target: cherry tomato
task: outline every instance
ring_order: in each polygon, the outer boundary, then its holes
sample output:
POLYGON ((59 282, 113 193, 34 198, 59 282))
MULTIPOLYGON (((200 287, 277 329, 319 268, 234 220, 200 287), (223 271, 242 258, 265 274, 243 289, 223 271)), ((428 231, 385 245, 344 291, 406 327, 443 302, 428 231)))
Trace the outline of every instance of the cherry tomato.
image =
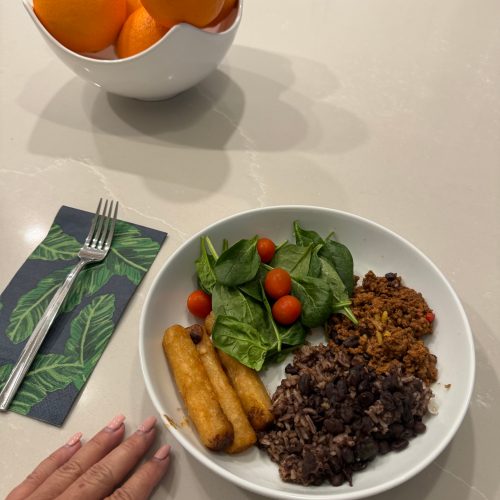
POLYGON ((435 314, 431 311, 428 311, 425 315, 426 320, 430 323, 432 323, 433 322, 435 318, 435 314))
POLYGON ((287 271, 281 268, 276 268, 269 271, 266 275, 264 281, 264 288, 267 294, 274 299, 278 299, 283 296, 289 294, 291 290, 292 283, 290 275, 287 271))
POLYGON ((267 263, 271 261, 275 253, 275 249, 276 249, 275 245, 273 241, 267 238, 259 238, 257 242, 257 251, 260 257, 262 262, 267 263))
POLYGON ((205 318, 212 310, 212 305, 211 296, 201 290, 196 290, 189 295, 187 301, 187 306, 189 311, 194 315, 201 318, 205 318))
POLYGON ((279 323, 283 325, 289 325, 295 322, 299 317, 301 313, 301 304, 299 300, 295 297, 291 295, 285 295, 278 299, 274 304, 272 308, 272 313, 275 320, 279 323))

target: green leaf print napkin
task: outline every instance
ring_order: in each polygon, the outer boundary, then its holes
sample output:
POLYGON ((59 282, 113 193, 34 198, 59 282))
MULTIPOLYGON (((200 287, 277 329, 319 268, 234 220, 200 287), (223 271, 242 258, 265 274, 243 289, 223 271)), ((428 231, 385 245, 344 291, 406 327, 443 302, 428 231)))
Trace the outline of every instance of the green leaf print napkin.
MULTIPOLYGON (((157 255, 167 233, 117 220, 113 242, 107 258, 102 262, 87 266, 79 275, 9 409, 13 411, 57 426, 61 426, 101 356, 127 304, 157 255)), ((77 253, 88 232, 94 214, 64 206, 58 212, 47 236, 29 257, 0 296, 0 390, 3 385, 27 340, 58 287, 78 260, 77 253)), ((136 327, 130 331, 121 331, 123 335, 135 335, 136 327)))

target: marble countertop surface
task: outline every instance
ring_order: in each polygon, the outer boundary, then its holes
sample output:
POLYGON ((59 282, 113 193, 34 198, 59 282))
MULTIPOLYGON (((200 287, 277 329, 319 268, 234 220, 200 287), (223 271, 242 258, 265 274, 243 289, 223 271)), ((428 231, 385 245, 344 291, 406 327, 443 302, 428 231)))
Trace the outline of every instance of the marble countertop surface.
MULTIPOLYGON (((170 100, 151 104, 113 96, 77 77, 56 58, 40 37, 19 1, 0 3, 0 291, 46 233, 61 204, 93 211, 99 195, 118 199, 123 219, 169 232, 169 237, 130 304, 78 402, 61 429, 12 413, 0 414, 0 497, 4 497, 44 456, 78 430, 89 436, 118 412, 126 413, 129 430, 155 411, 144 386, 139 363, 137 340, 141 310, 152 281, 166 259, 190 236, 220 218, 251 208, 283 204, 308 204, 340 209, 374 220, 414 243, 443 271, 462 301, 474 333, 477 365, 476 382, 470 408, 453 441, 433 463, 407 483, 374 498, 388 500, 404 499, 494 500, 500 498, 499 452, 500 448, 500 332, 500 3, 494 0, 383 0, 364 2, 321 0, 250 0, 245 5, 241 27, 222 65, 198 86, 170 100)), ((174 454, 170 472, 153 495, 155 499, 262 499, 223 480, 190 457, 162 428, 157 442, 171 442, 174 454)))

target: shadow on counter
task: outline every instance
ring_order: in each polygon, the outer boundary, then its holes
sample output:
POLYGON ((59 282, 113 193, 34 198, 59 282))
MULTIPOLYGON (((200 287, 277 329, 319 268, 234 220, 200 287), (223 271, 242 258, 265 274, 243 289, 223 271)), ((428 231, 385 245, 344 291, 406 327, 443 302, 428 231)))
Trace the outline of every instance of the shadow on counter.
MULTIPOLYGON (((342 154, 358 147, 368 140, 367 126, 351 112, 333 104, 339 84, 328 68, 318 62, 295 56, 285 56, 242 46, 233 46, 224 64, 197 86, 169 100, 154 102, 137 101, 109 94, 77 78, 70 80, 52 96, 37 98, 37 90, 50 80, 50 68, 34 76, 23 90, 19 99, 21 106, 39 117, 29 139, 28 146, 31 152, 60 159, 73 159, 86 165, 139 176, 152 191, 179 201, 204 198, 226 186, 232 191, 233 181, 241 174, 248 183, 247 171, 264 166, 263 154, 275 152, 312 153, 321 155, 342 154), (229 152, 243 155, 229 158, 229 152), (238 167, 234 159, 241 160, 242 168, 238 167)), ((331 185, 331 179, 309 159, 303 158, 304 168, 331 185)), ((265 167, 270 169, 274 163, 266 160, 265 167)), ((255 200, 255 193, 250 193, 251 200, 255 200)))

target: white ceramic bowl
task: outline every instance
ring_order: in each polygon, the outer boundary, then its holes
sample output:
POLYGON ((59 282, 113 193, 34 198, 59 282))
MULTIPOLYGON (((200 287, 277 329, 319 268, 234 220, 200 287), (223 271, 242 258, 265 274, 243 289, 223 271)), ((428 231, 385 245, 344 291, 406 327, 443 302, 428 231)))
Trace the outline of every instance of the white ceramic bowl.
POLYGON ((81 55, 66 48, 47 31, 34 12, 31 0, 22 0, 28 13, 45 40, 57 56, 80 77, 112 93, 127 97, 145 100, 155 100, 166 99, 192 87, 209 75, 220 63, 232 44, 241 20, 242 12, 242 0, 239 0, 238 5, 218 27, 210 30, 203 30, 184 23, 174 26, 164 37, 151 47, 137 55, 123 59, 117 59, 112 49, 91 56, 81 55))
MULTIPOLYGON (((409 242, 382 226, 357 216, 326 208, 300 206, 283 206, 258 209, 235 215, 214 224, 192 237, 169 258, 156 278, 148 294, 141 317, 139 349, 143 373, 148 392, 158 412, 173 435, 187 451, 212 470, 243 488, 274 498, 313 500, 342 500, 362 498, 382 492, 407 480, 427 466, 448 444, 457 430, 466 412, 471 395, 474 380, 475 362, 471 330, 459 299, 446 279, 431 261, 409 242), (185 414, 162 351, 161 344, 163 332, 170 325, 176 323, 188 325, 196 321, 186 310, 186 297, 196 286, 194 262, 199 252, 199 236, 207 234, 218 247, 225 237, 230 243, 256 235, 267 236, 279 242, 292 237, 292 222, 296 218, 304 228, 317 230, 323 237, 334 230, 340 241, 347 245, 353 254, 356 274, 361 275, 372 269, 377 275, 395 271, 403 277, 404 283, 422 293, 436 314, 435 331, 427 344, 438 357, 439 381, 433 387, 438 414, 428 417, 426 433, 414 439, 406 450, 377 457, 366 470, 355 474, 353 486, 343 485, 337 488, 327 485, 309 488, 281 482, 277 466, 268 459, 265 453, 255 448, 236 456, 212 453, 203 447, 191 427, 185 424, 185 414)), ((272 394, 283 376, 284 363, 262 374, 268 389, 272 394)))

